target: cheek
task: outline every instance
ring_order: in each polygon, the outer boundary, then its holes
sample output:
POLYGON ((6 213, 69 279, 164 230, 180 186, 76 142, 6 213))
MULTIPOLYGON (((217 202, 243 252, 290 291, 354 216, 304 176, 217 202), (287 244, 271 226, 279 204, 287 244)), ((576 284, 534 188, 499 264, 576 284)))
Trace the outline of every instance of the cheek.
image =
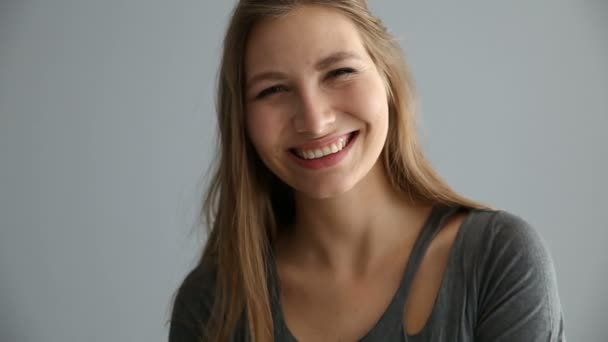
POLYGON ((248 114, 246 119, 246 123, 247 133, 252 143, 257 150, 259 143, 261 142, 259 140, 262 135, 260 133, 261 126, 254 116, 250 114, 248 114))
POLYGON ((280 128, 281 123, 277 121, 277 113, 270 108, 264 108, 260 107, 255 107, 249 110, 247 115, 247 130, 250 139, 259 154, 264 155, 270 152, 279 140, 280 128))
POLYGON ((388 120, 388 103, 387 94, 383 83, 379 77, 375 79, 375 77, 365 82, 361 82, 352 88, 348 97, 350 100, 349 105, 358 116, 363 120, 370 123, 382 123, 386 120, 388 120))

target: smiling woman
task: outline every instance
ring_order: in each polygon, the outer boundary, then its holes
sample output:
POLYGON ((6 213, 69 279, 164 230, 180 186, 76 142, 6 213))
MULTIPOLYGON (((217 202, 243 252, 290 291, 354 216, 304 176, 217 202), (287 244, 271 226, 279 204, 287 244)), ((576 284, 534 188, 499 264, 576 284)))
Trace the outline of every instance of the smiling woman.
POLYGON ((282 18, 264 21, 255 26, 250 33, 245 52, 245 75, 252 78, 247 83, 248 98, 245 107, 248 135, 261 159, 271 172, 299 193, 314 198, 326 198, 344 193, 368 175, 380 175, 382 166, 378 161, 385 142, 388 129, 388 95, 383 78, 367 51, 352 21, 337 11, 313 6, 305 6, 293 10, 282 18))
POLYGON ((199 265, 186 277, 175 299, 169 341, 192 341, 560 341, 564 339, 562 314, 551 257, 535 230, 517 216, 479 204, 452 191, 427 162, 417 141, 413 87, 398 46, 362 0, 239 1, 227 31, 218 89, 219 159, 204 210, 211 231, 199 265))

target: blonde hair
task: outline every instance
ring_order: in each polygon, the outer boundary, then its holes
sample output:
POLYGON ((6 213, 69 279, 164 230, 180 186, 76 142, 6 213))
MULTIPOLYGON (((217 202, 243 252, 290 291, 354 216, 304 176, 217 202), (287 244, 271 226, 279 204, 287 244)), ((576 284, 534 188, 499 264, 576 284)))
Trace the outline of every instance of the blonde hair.
POLYGON ((481 208, 485 206, 458 195, 438 176, 424 156, 416 136, 415 103, 413 83, 398 45, 380 21, 369 13, 366 0, 242 0, 236 5, 225 36, 221 66, 218 77, 217 109, 219 129, 219 148, 217 161, 201 213, 201 217, 211 229, 198 266, 213 270, 216 278, 212 313, 208 322, 204 322, 205 340, 224 341, 229 339, 241 319, 245 318, 250 338, 257 342, 272 340, 273 326, 268 285, 268 262, 272 244, 281 228, 290 223, 294 216, 294 203, 292 190, 271 173, 259 159, 246 133, 243 94, 245 48, 249 33, 254 25, 262 20, 284 15, 298 6, 307 5, 323 6, 338 11, 352 20, 359 31, 369 54, 386 82, 389 108, 389 130, 382 156, 391 184, 410 196, 413 201, 432 204, 461 205, 472 208, 481 208))

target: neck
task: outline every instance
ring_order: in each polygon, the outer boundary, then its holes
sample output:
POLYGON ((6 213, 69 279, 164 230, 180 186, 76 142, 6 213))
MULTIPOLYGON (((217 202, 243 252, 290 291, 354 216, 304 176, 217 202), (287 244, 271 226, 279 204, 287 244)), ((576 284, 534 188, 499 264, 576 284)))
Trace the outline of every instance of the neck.
POLYGON ((341 195, 327 199, 314 199, 300 194, 296 194, 296 222, 292 233, 287 239, 287 258, 304 267, 320 267, 340 277, 349 277, 364 274, 388 254, 401 250, 408 241, 413 242, 420 228, 426 219, 430 208, 415 204, 408 199, 406 195, 398 191, 390 184, 385 170, 381 163, 377 163, 367 176, 352 189, 341 195))

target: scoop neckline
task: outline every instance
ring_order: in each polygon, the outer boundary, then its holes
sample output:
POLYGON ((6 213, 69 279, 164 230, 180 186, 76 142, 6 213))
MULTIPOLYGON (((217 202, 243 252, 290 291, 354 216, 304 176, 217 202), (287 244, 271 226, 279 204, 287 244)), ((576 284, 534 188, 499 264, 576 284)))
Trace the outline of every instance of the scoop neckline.
MULTIPOLYGON (((375 323, 357 342, 372 342, 368 340, 375 331, 380 323, 386 320, 399 295, 403 292, 403 288, 406 282, 406 276, 409 271, 414 265, 411 257, 416 249, 418 249, 425 231, 428 229, 431 223, 437 215, 443 214, 438 223, 441 227, 435 233, 431 240, 431 242, 444 227, 444 222, 445 218, 454 214, 463 208, 463 206, 450 206, 439 204, 434 204, 419 232, 402 273, 400 283, 391 300, 383 312, 375 323)), ((439 289, 436 296, 429 316, 422 328, 414 334, 408 334, 402 318, 401 323, 401 335, 406 339, 419 337, 426 331, 429 324, 435 316, 437 303, 441 295, 445 290, 446 275, 452 267, 455 251, 460 241, 463 229, 470 219, 472 210, 470 210, 459 228, 456 236, 450 250, 448 260, 448 265, 443 273, 439 289)), ((271 300, 274 300, 275 326, 278 322, 282 331, 292 341, 298 342, 298 339, 292 333, 287 324, 282 307, 281 296, 281 287, 276 260, 274 260, 274 250, 270 258, 271 290, 271 300)), ((409 294, 409 289, 405 295, 405 302, 409 294)))

